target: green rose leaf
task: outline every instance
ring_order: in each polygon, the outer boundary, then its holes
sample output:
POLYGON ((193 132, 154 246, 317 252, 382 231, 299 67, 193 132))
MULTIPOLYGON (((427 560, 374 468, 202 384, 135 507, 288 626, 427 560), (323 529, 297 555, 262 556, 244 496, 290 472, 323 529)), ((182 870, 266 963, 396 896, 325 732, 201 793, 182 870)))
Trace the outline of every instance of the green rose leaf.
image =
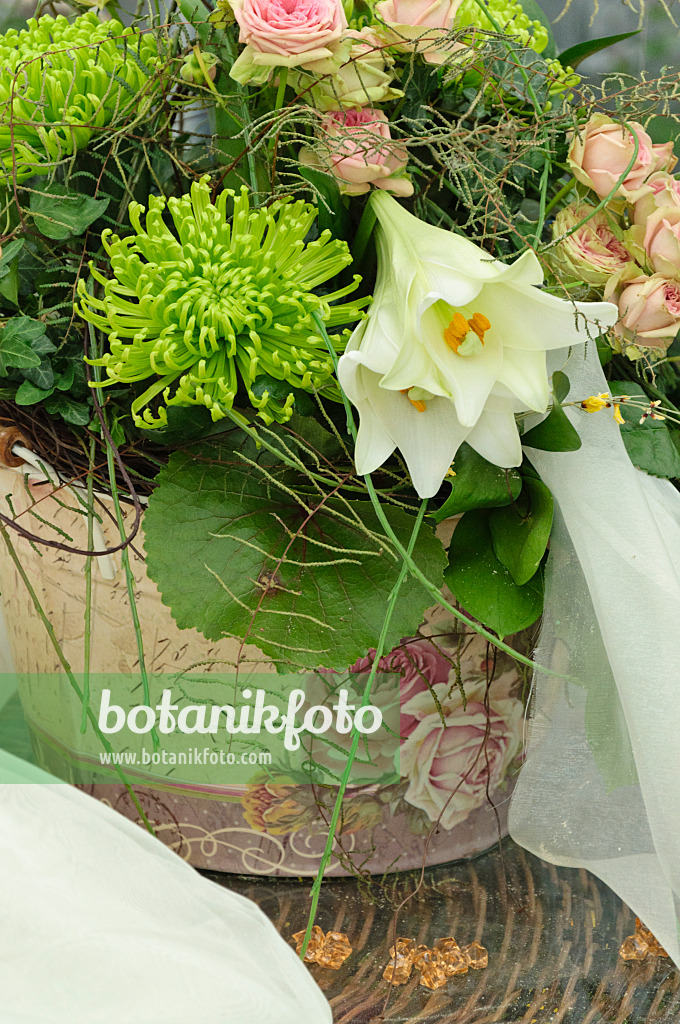
POLYGON ((564 451, 577 451, 581 446, 581 441, 577 431, 571 423, 560 405, 555 403, 544 420, 524 434, 521 439, 523 446, 544 450, 559 452, 564 451))
POLYGON ((489 516, 489 523, 495 554, 510 572, 514 582, 519 586, 526 584, 538 570, 549 540, 553 518, 553 500, 550 491, 540 480, 527 477, 518 503, 509 507, 492 510, 489 516))
POLYGON ((31 193, 30 208, 37 230, 46 237, 57 240, 63 240, 72 235, 77 236, 83 234, 86 229, 105 212, 109 204, 109 198, 98 199, 85 195, 69 193, 64 185, 54 184, 47 187, 39 193, 31 193))
POLYGON ((626 381, 610 381, 609 386, 611 396, 628 395, 636 402, 635 407, 624 402, 618 406, 625 422, 621 426, 621 435, 630 459, 636 467, 654 476, 675 479, 680 478, 680 452, 674 438, 680 438, 677 430, 670 431, 667 420, 658 420, 647 417, 643 423, 639 423, 645 407, 649 408, 649 398, 639 385, 626 381))
POLYGON ((543 583, 541 574, 537 573, 528 583, 518 586, 514 581, 511 573, 495 554, 489 522, 490 511, 481 509, 465 513, 454 532, 449 551, 449 565, 445 572, 445 580, 458 602, 466 611, 503 638, 530 626, 540 617, 543 605, 543 583))
POLYGON ((445 482, 451 483, 451 491, 441 508, 434 513, 435 521, 440 522, 447 518, 473 509, 495 507, 508 505, 519 495, 522 485, 521 477, 515 469, 507 471, 488 462, 467 444, 463 444, 457 452, 453 466, 455 476, 447 478, 445 482))
MULTIPOLYGON (((175 452, 160 473, 145 516, 145 541, 149 572, 180 628, 196 627, 210 640, 233 636, 255 644, 268 656, 306 667, 346 668, 376 643, 384 620, 386 600, 402 566, 382 531, 369 504, 310 494, 303 505, 273 481, 282 472, 279 464, 270 466, 266 455, 256 456, 263 470, 241 463, 230 447, 204 444, 188 452, 175 452)), ((388 649, 415 631, 431 599, 418 582, 407 578, 401 589, 387 637, 388 649)), ((430 579, 440 584, 447 558, 432 528, 424 524, 414 550, 414 559, 430 579)), ((403 544, 408 543, 414 519, 402 510, 387 507, 390 523, 403 544)), ((284 486, 299 489, 301 477, 286 475, 284 486)))

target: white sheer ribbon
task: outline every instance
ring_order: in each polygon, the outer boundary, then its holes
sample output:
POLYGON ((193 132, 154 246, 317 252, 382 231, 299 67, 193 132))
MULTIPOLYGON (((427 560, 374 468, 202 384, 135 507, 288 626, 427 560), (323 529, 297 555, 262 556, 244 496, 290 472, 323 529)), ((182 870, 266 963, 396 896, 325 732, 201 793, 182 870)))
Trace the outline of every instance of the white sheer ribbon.
MULTIPOLYGON (((536 673, 528 753, 511 806, 509 831, 518 844, 551 863, 588 869, 610 886, 641 918, 680 967, 678 928, 680 917, 680 496, 670 483, 650 477, 632 466, 610 410, 590 415, 571 409, 569 414, 583 441, 581 450, 569 454, 525 450, 556 500, 556 516, 547 571, 545 612, 536 661, 579 682, 536 673)), ((570 401, 609 390, 593 344, 584 358, 583 349, 572 354, 565 368, 571 383, 570 401)))
POLYGON ((254 903, 203 878, 155 838, 98 801, 65 784, 50 784, 50 775, 0 751, 0 1015, 4 1024, 173 1024, 332 1024, 331 1008, 303 964, 254 903))

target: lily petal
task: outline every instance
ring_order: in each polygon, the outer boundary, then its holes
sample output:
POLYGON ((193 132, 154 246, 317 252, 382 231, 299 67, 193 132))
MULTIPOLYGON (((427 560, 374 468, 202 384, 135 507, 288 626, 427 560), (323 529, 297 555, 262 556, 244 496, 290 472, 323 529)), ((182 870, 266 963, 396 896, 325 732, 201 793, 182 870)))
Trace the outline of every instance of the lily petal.
POLYGON ((546 355, 544 351, 519 351, 505 346, 503 354, 503 365, 497 381, 505 385, 520 401, 523 407, 539 412, 546 411, 550 398, 550 391, 546 363, 546 355))
POLYGON ((618 309, 613 303, 569 303, 539 289, 501 284, 484 288, 479 300, 485 313, 492 323, 502 325, 503 345, 525 351, 540 351, 582 344, 587 340, 589 331, 591 337, 596 337, 605 329, 614 325, 619 316, 618 309))
POLYGON ((342 388, 359 412, 360 421, 355 452, 355 461, 357 472, 362 475, 374 472, 391 456, 396 447, 396 442, 389 433, 373 406, 369 395, 371 378, 378 377, 363 366, 361 353, 355 351, 343 353, 338 363, 338 378, 342 388), (370 385, 366 388, 366 380, 370 385))
POLYGON ((407 465, 415 489, 421 498, 430 497, 437 493, 443 479, 468 431, 458 420, 453 403, 449 400, 435 397, 425 403, 425 411, 418 411, 404 394, 380 386, 380 376, 361 364, 361 352, 350 352, 341 357, 338 369, 340 383, 359 411, 360 425, 355 456, 357 472, 361 474, 371 472, 384 462, 395 448, 399 449, 407 465))
POLYGON ((467 438, 467 442, 486 460, 503 468, 512 468, 520 465, 522 461, 522 450, 520 438, 511 403, 499 403, 486 408, 467 438))

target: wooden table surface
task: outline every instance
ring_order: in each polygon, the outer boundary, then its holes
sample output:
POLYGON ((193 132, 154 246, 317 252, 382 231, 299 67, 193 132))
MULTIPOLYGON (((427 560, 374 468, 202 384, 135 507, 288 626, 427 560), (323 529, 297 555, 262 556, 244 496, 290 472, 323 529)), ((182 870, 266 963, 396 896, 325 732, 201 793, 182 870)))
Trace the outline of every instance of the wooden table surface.
MULTIPOLYGON (((585 871, 557 868, 526 853, 509 839, 503 845, 476 859, 427 870, 423 886, 398 913, 398 934, 431 945, 439 936, 454 935, 460 944, 478 940, 489 949, 489 967, 452 978, 443 989, 432 992, 420 986, 415 973, 405 987, 391 988, 382 978, 392 942, 396 906, 417 887, 418 873, 393 875, 378 879, 332 879, 323 884, 317 921, 323 928, 346 932, 355 950, 338 971, 312 966, 310 970, 332 1004, 335 1024, 401 1024, 406 1021, 421 1024, 582 1024, 677 1024, 680 1020, 680 974, 670 960, 652 959, 638 963, 624 963, 618 956, 619 943, 634 930, 634 915, 603 883, 585 871)), ((306 925, 311 881, 307 879, 281 880, 206 873, 208 877, 256 901, 286 939, 306 925)))

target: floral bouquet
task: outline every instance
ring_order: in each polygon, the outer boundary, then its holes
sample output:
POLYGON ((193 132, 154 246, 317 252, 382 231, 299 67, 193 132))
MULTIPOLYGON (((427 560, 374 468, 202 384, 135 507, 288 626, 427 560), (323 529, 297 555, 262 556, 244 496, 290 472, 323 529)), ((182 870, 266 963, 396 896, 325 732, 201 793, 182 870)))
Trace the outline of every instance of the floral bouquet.
POLYGON ((548 860, 591 867, 633 904, 672 954, 679 956, 671 895, 678 896, 678 784, 657 778, 655 755, 674 741, 671 676, 680 599, 680 502, 671 481, 680 478, 680 185, 674 175, 680 89, 677 74, 588 85, 575 68, 620 35, 560 52, 537 0, 182 0, 142 22, 109 1, 36 18, 0 37, 0 191, 4 221, 0 267, 0 412, 7 485, 0 522, 6 552, 0 575, 24 708, 41 764, 108 799, 198 864, 269 873, 316 873, 315 895, 327 871, 382 871, 475 853, 491 844, 509 817, 513 837, 548 860), (309 741, 300 757, 282 749, 268 763, 250 750, 246 773, 228 783, 172 747, 163 720, 206 735, 210 708, 242 712, 256 687, 259 701, 288 698, 304 677, 309 741), (169 751, 185 774, 140 770, 169 751), (359 728, 367 708, 379 708, 383 733, 359 728), (347 728, 332 701, 351 699, 355 716, 347 728), (126 761, 112 735, 124 720, 126 761), (663 881, 652 895, 645 881, 652 871, 663 881))

